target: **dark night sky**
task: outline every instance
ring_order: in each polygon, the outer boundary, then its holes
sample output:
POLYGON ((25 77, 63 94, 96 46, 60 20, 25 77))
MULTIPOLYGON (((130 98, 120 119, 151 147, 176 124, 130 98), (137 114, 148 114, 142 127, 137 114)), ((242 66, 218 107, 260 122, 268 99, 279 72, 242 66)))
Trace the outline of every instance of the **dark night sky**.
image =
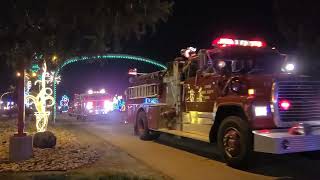
MULTIPOLYGON (((201 48, 208 48, 212 40, 223 34, 230 34, 239 36, 252 38, 257 37, 264 39, 269 44, 282 48, 286 47, 285 41, 277 29, 272 11, 272 1, 268 0, 250 1, 226 1, 201 0, 197 1, 175 0, 174 11, 168 22, 159 24, 156 33, 147 35, 140 41, 133 39, 125 43, 125 53, 127 53, 152 58, 160 61, 164 63, 169 61, 176 57, 181 49, 190 46, 201 48)), ((75 93, 83 92, 90 88, 100 88, 104 87, 113 91, 122 92, 126 85, 128 80, 127 73, 129 67, 137 67, 141 71, 146 72, 154 70, 154 67, 137 63, 118 62, 113 61, 106 62, 105 64, 93 63, 87 63, 68 65, 62 72, 62 82, 58 89, 60 94, 65 93, 71 95, 75 93)), ((15 74, 8 70, 2 63, 0 70, 0 93, 10 84, 9 77, 15 74)))

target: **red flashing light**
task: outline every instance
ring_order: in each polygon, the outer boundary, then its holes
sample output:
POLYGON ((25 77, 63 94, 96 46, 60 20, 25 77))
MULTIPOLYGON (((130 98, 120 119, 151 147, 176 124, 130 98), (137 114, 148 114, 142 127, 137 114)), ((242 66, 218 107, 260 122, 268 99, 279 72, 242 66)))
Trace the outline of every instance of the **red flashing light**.
POLYGON ((218 38, 216 42, 213 42, 218 45, 220 45, 224 47, 226 46, 230 46, 235 45, 235 43, 233 39, 225 38, 220 38, 219 40, 218 38))
POLYGON ((228 38, 219 38, 215 40, 212 43, 213 46, 217 45, 221 47, 234 46, 240 46, 257 47, 264 47, 265 45, 266 44, 262 41, 252 40, 254 41, 246 40, 240 40, 228 38))
POLYGON ((251 46, 256 47, 263 47, 264 45, 265 44, 261 41, 249 41, 251 44, 251 46))
POLYGON ((288 110, 290 108, 291 104, 288 100, 281 100, 279 103, 281 109, 286 110, 288 110))
POLYGON ((270 130, 268 129, 263 129, 258 131, 259 133, 268 134, 270 133, 270 130))

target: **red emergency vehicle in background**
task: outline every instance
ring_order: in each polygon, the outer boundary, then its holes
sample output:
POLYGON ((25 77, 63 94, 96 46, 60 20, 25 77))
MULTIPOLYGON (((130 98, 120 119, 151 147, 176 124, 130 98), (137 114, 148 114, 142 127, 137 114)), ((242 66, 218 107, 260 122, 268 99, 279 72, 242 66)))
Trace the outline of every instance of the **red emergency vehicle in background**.
POLYGON ((217 143, 220 151, 228 165, 235 166, 246 165, 253 151, 266 153, 281 154, 320 150, 320 82, 311 77, 300 75, 295 72, 295 62, 291 62, 287 55, 282 54, 274 48, 267 46, 264 42, 255 40, 246 40, 227 38, 220 38, 212 42, 213 48, 197 50, 193 48, 188 48, 181 51, 182 57, 178 57, 168 64, 168 69, 130 78, 131 85, 127 90, 128 121, 134 123, 134 131, 143 141, 158 138, 160 133, 166 133, 212 143, 217 143))
POLYGON ((107 117, 108 113, 114 110, 113 101, 113 97, 103 89, 102 89, 98 91, 89 90, 87 93, 81 94, 75 94, 73 108, 70 109, 69 113, 72 117, 73 116, 77 117, 77 119, 87 119, 91 117, 93 118, 98 116, 101 117, 107 117))

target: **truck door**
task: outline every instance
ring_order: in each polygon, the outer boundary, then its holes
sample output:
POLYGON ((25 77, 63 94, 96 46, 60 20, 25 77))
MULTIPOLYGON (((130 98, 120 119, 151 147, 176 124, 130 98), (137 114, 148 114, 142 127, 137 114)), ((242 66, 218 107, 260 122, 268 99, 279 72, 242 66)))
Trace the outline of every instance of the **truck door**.
POLYGON ((191 62, 191 63, 185 73, 185 79, 183 87, 183 93, 184 93, 182 101, 183 101, 184 105, 184 111, 187 112, 191 110, 196 110, 196 89, 195 84, 197 72, 198 67, 196 62, 191 62))
POLYGON ((220 93, 219 82, 221 80, 221 76, 214 72, 208 73, 204 73, 201 71, 197 71, 199 72, 189 75, 184 84, 184 88, 185 96, 184 95, 185 111, 182 116, 183 122, 183 131, 198 134, 204 136, 208 136, 215 116, 214 110, 215 106, 215 102, 220 93))
POLYGON ((217 97, 219 97, 220 91, 219 82, 221 81, 221 77, 220 75, 216 73, 212 73, 208 74, 199 73, 196 79, 195 85, 197 93, 197 97, 196 102, 197 111, 202 112, 214 113, 213 112, 213 111, 217 97))

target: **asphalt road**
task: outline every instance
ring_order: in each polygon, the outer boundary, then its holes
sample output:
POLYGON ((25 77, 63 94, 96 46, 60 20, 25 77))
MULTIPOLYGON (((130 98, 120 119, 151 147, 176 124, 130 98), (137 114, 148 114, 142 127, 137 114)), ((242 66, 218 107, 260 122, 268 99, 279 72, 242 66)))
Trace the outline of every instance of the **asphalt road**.
POLYGON ((154 169, 163 173, 174 179, 180 180, 206 180, 212 179, 216 180, 225 179, 243 179, 247 180, 256 179, 319 179, 319 174, 320 160, 300 154, 294 154, 282 156, 278 156, 263 154, 256 154, 254 164, 250 164, 249 169, 243 170, 236 169, 226 166, 220 158, 216 146, 205 143, 188 139, 176 137, 164 134, 156 141, 142 141, 137 137, 133 135, 133 127, 129 124, 124 124, 122 120, 117 115, 108 120, 90 121, 78 121, 71 118, 65 118, 59 122, 69 124, 69 123, 76 124, 85 133, 91 133, 102 138, 125 151, 133 157, 143 162, 154 169))

